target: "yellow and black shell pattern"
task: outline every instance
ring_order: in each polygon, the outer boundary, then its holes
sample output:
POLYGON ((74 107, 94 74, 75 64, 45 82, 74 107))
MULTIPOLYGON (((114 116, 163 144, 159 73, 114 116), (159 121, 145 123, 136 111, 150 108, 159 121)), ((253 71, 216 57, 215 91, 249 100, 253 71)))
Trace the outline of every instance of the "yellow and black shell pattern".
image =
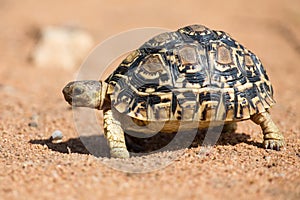
POLYGON ((106 80, 109 86, 107 92, 110 97, 112 106, 119 112, 139 120, 150 121, 164 121, 175 120, 207 122, 214 120, 228 122, 249 119, 251 115, 265 111, 274 103, 272 86, 264 68, 258 57, 223 31, 215 31, 201 25, 191 25, 172 32, 163 33, 151 39, 136 50, 132 52, 106 80))

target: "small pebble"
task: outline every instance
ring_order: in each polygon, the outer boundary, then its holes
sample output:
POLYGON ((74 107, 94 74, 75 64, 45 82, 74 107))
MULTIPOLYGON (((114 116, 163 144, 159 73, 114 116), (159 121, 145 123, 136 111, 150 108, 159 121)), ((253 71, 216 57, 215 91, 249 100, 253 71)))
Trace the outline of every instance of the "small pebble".
POLYGON ((28 126, 33 127, 38 127, 38 122, 39 116, 35 114, 31 116, 31 120, 28 124, 28 126))
POLYGON ((59 130, 55 130, 52 134, 50 140, 54 143, 60 143, 62 141, 63 135, 61 131, 59 130))
POLYGON ((29 122, 28 125, 30 127, 36 127, 34 128, 38 127, 38 123, 33 121, 31 122, 29 122))

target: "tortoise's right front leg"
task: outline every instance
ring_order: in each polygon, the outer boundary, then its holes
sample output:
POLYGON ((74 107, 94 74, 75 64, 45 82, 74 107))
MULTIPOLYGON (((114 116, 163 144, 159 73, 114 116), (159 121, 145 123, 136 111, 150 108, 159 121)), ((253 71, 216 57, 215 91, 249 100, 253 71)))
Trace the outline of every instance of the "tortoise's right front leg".
POLYGON ((124 132, 121 126, 121 124, 114 116, 112 110, 106 110, 108 111, 104 111, 104 134, 108 142, 108 144, 110 148, 110 153, 111 157, 118 158, 129 158, 129 153, 127 149, 125 141, 124 132))

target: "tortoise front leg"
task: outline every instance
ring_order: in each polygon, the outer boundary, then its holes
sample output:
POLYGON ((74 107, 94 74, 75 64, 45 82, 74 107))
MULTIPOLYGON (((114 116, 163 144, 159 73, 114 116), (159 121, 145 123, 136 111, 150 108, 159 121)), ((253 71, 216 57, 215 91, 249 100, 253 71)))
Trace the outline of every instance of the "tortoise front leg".
POLYGON ((252 116, 251 115, 251 120, 257 124, 261 126, 264 136, 264 141, 263 143, 265 148, 280 150, 280 148, 284 146, 284 137, 281 132, 272 120, 270 114, 267 112, 262 112, 264 113, 259 113, 252 116))
POLYGON ((108 142, 108 144, 110 148, 110 153, 111 157, 118 158, 129 158, 129 153, 127 149, 125 141, 124 132, 121 126, 121 124, 114 116, 112 110, 108 110, 104 112, 104 134, 108 142))

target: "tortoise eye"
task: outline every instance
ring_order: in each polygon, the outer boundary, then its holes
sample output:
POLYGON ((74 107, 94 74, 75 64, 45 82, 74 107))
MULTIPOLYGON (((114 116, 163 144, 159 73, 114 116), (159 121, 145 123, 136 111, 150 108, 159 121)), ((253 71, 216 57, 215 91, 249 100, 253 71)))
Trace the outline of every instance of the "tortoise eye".
POLYGON ((79 95, 83 93, 85 91, 81 88, 75 87, 73 90, 73 95, 79 95))

